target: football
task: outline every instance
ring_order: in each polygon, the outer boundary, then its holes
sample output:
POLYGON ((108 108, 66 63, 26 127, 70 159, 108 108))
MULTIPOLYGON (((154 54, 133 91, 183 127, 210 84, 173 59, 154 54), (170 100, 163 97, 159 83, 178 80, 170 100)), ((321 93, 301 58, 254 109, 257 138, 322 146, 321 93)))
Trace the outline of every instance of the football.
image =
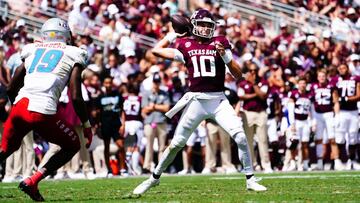
POLYGON ((172 26, 175 32, 181 34, 186 32, 188 36, 189 34, 190 36, 192 26, 191 25, 190 19, 186 16, 181 15, 177 14, 176 14, 171 16, 171 20, 172 26))

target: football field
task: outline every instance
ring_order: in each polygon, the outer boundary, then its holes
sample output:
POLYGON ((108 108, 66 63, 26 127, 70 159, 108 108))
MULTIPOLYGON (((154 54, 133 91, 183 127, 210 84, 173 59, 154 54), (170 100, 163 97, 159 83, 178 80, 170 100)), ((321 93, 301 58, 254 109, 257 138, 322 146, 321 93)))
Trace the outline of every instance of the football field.
MULTIPOLYGON (((130 195, 134 187, 147 177, 137 177, 87 180, 74 180, 52 181, 54 180, 43 181, 40 186, 40 190, 46 201, 66 202, 70 201, 81 202, 170 202, 174 203, 179 202, 195 202, 199 203, 206 202, 314 202, 360 202, 360 172, 308 172, 300 173, 256 174, 263 179, 261 183, 269 188, 267 192, 253 192, 245 190, 245 178, 242 174, 230 175, 205 175, 171 176, 164 175, 159 186, 153 188, 147 193, 141 197, 137 197, 130 195)), ((25 202, 32 201, 26 195, 18 190, 16 183, 0 183, 0 202, 25 202)))

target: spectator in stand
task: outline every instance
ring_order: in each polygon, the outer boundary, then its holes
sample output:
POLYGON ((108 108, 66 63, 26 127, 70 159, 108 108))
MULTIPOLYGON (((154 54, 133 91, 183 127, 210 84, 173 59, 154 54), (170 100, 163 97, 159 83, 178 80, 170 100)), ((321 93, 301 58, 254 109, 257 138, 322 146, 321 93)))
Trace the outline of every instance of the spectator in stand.
POLYGON ((140 32, 140 34, 142 34, 149 37, 156 38, 157 38, 157 34, 153 31, 153 27, 152 23, 148 21, 148 22, 145 23, 144 27, 140 32))
POLYGON ((125 53, 125 58, 126 58, 125 62, 120 65, 120 76, 121 82, 125 83, 129 82, 127 81, 127 77, 131 74, 135 74, 134 73, 139 71, 139 66, 136 60, 137 60, 135 56, 135 52, 131 50, 130 50, 125 53))
POLYGON ((110 53, 109 57, 108 58, 108 62, 105 66, 105 68, 102 73, 102 78, 109 77, 113 78, 112 80, 113 84, 115 87, 119 87, 120 86, 122 82, 121 71, 119 65, 119 56, 115 53, 110 53))
POLYGON ((281 22, 280 23, 280 34, 272 40, 272 45, 273 43, 274 48, 276 48, 282 43, 291 44, 291 43, 293 39, 293 34, 290 33, 288 29, 288 25, 287 22, 283 22, 285 21, 281 22))
POLYGON ((336 17, 332 20, 331 27, 332 32, 337 39, 346 40, 348 39, 346 38, 350 35, 351 31, 351 27, 346 23, 346 12, 344 9, 338 8, 340 9, 337 9, 336 17))
POLYGON ((99 33, 99 38, 103 41, 110 43, 114 43, 121 38, 120 37, 119 33, 116 31, 115 24, 116 26, 116 21, 113 17, 109 17, 108 18, 109 14, 107 11, 105 14, 104 12, 104 19, 109 18, 109 20, 106 24, 106 25, 102 27, 99 33))
POLYGON ((88 5, 86 0, 75 0, 73 4, 73 9, 70 13, 68 19, 69 25, 71 30, 76 33, 77 32, 83 32, 87 30, 89 20, 90 8, 88 5))
POLYGON ((256 17, 252 15, 252 16, 249 17, 249 19, 248 28, 250 32, 250 36, 256 37, 259 38, 263 38, 265 37, 265 33, 264 29, 261 24, 257 22, 256 17))

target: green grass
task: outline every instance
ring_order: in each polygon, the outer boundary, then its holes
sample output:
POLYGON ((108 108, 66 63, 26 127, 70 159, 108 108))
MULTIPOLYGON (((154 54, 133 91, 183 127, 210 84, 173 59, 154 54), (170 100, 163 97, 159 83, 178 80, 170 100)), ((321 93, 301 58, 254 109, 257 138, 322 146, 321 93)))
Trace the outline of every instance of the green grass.
MULTIPOLYGON (((245 179, 242 174, 232 175, 221 175, 203 176, 199 175, 191 176, 166 176, 162 177, 160 186, 153 188, 144 195, 137 198, 130 195, 134 187, 147 177, 83 180, 43 181, 40 185, 40 190, 46 201, 67 202, 65 201, 88 202, 194 202, 198 203, 207 202, 314 202, 360 202, 360 172, 308 172, 306 173, 288 173, 272 174, 268 175, 264 174, 257 174, 257 177, 263 177, 261 183, 268 187, 268 191, 264 192, 253 192, 245 190, 245 179)), ((17 189, 18 184, 12 183, 0 183, 0 202, 23 202, 30 201, 30 198, 17 189)))

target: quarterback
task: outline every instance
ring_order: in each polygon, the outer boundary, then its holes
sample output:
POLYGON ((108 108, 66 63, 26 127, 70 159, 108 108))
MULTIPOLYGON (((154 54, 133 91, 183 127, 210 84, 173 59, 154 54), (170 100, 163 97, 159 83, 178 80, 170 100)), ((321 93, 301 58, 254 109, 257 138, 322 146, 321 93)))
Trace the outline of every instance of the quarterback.
POLYGON ((239 157, 242 162, 247 180, 246 185, 248 190, 265 191, 267 188, 259 184, 254 176, 251 159, 245 134, 242 125, 241 119, 236 115, 235 111, 226 98, 224 94, 224 81, 226 68, 226 64, 232 74, 237 78, 241 76, 241 69, 237 63, 232 58, 231 48, 228 40, 222 36, 213 37, 216 25, 216 23, 211 13, 203 8, 194 12, 191 17, 192 31, 192 36, 188 37, 182 37, 185 34, 170 33, 156 45, 152 51, 156 56, 184 63, 187 68, 189 76, 189 90, 166 115, 170 118, 180 110, 184 109, 173 138, 169 146, 164 152, 158 164, 150 178, 143 182, 134 189, 133 194, 142 194, 160 183, 159 179, 162 173, 174 159, 176 155, 185 145, 191 134, 201 122, 206 119, 211 119, 218 123, 236 142, 239 150, 239 157), (177 49, 166 47, 175 41, 178 45, 177 49), (181 38, 176 41, 177 36, 181 38))

